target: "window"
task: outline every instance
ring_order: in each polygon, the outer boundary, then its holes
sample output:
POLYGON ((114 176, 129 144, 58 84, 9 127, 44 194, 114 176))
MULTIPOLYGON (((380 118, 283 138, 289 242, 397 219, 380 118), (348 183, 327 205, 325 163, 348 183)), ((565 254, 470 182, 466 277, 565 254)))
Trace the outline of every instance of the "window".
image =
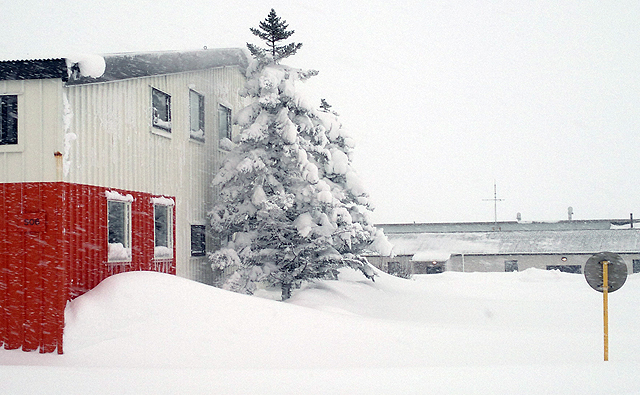
POLYGON ((640 273, 640 259, 633 259, 632 264, 633 262, 633 273, 640 273))
POLYGON ((221 140, 226 138, 230 139, 232 138, 231 119, 231 111, 229 108, 219 104, 218 116, 219 124, 219 137, 221 140))
POLYGON ((5 95, 0 97, 0 145, 14 145, 18 143, 18 131, 17 126, 18 120, 17 95, 5 95))
POLYGON ((171 105, 170 107, 171 96, 154 88, 152 88, 152 124, 154 127, 162 129, 171 133, 171 105))
POLYGON ((190 89, 189 94, 190 118, 190 136, 192 139, 204 142, 205 119, 204 118, 205 114, 204 109, 204 96, 190 89))
POLYGON ((109 246, 108 257, 108 261, 129 261, 131 258, 131 203, 126 201, 107 201, 108 219, 108 242, 109 246))
POLYGON ((155 243, 154 256, 157 258, 173 258, 173 231, 172 206, 160 204, 154 204, 154 211, 155 243))
POLYGON ((517 272, 518 270, 518 261, 516 260, 505 260, 505 272, 517 272))
POLYGON ((204 256, 206 253, 206 248, 205 225, 191 225, 191 256, 204 256))

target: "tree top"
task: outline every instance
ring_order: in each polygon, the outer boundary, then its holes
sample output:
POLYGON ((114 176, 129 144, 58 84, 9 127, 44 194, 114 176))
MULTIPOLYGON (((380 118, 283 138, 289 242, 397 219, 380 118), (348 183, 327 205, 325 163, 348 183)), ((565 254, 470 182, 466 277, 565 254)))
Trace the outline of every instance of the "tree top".
POLYGON ((280 60, 293 55, 301 48, 302 43, 292 43, 284 45, 280 45, 281 41, 288 39, 296 31, 292 30, 287 30, 288 24, 277 15, 273 8, 265 19, 266 20, 260 22, 258 28, 250 28, 250 31, 265 42, 267 48, 262 48, 247 42, 247 47, 253 56, 258 60, 265 63, 273 62, 277 64, 280 60))

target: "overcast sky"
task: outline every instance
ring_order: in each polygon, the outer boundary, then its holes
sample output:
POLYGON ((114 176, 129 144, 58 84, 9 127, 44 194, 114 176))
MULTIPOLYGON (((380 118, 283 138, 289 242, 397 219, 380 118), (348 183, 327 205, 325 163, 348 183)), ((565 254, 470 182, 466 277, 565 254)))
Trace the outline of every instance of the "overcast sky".
POLYGON ((376 204, 375 222, 420 222, 494 221, 493 196, 493 183, 498 183, 498 220, 515 220, 518 212, 525 221, 567 219, 567 208, 572 205, 575 219, 626 218, 634 211, 640 219, 640 1, 441 1, 345 0, 303 2, 194 0, 180 4, 172 0, 51 1, 47 0, 0 0, 2 13, 0 59, 68 56, 75 53, 103 53, 233 47, 242 47, 247 42, 260 43, 248 30, 266 17, 272 7, 297 31, 291 39, 305 44, 297 55, 283 63, 321 71, 309 84, 310 91, 331 103, 357 142, 355 165, 376 204))

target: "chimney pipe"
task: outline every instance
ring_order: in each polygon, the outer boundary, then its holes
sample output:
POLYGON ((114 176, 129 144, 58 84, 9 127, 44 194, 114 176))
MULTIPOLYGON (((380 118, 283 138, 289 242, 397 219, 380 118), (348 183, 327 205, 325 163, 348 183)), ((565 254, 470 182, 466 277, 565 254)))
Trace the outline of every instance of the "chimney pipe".
POLYGON ((57 150, 54 154, 56 165, 56 181, 61 182, 59 181, 63 181, 63 154, 58 151, 57 150))

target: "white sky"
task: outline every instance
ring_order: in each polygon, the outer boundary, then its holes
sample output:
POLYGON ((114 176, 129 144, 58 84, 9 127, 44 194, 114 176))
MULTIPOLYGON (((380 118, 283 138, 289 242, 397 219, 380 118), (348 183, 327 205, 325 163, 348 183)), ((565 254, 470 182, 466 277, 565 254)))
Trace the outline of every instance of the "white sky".
POLYGON ((298 55, 284 62, 298 67, 319 69, 320 75, 310 81, 312 90, 332 104, 357 142, 355 166, 368 187, 377 208, 373 216, 376 222, 492 221, 494 216, 492 199, 494 179, 498 187, 498 220, 515 220, 517 212, 527 221, 567 219, 567 206, 574 207, 574 219, 627 218, 632 211, 640 218, 640 40, 639 1, 443 1, 343 0, 303 2, 277 0, 232 2, 197 0, 182 3, 165 0, 57 1, 39 0, 0 0, 2 12, 0 59, 68 56, 75 53, 101 53, 245 46, 246 42, 260 43, 248 30, 266 17, 271 7, 297 31, 291 38, 304 44, 298 55))

